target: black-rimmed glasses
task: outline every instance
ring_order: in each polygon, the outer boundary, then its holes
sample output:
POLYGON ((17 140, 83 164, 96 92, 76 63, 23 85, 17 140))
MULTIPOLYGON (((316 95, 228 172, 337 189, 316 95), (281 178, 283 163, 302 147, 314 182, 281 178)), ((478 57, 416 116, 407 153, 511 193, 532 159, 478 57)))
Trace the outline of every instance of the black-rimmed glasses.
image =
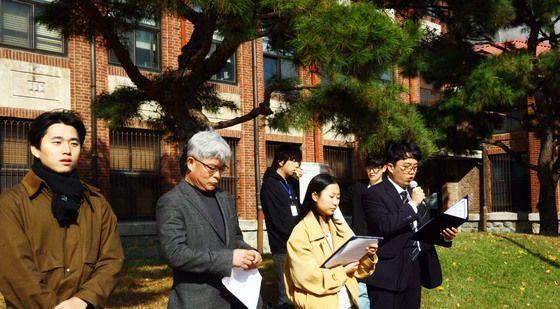
POLYGON ((375 167, 371 166, 367 166, 369 167, 366 167, 366 171, 369 172, 373 172, 375 174, 379 172, 379 171, 383 169, 383 166, 379 166, 375 167))
POLYGON ((414 172, 414 173, 417 172, 418 168, 418 165, 402 165, 398 168, 400 168, 400 170, 407 173, 414 172))

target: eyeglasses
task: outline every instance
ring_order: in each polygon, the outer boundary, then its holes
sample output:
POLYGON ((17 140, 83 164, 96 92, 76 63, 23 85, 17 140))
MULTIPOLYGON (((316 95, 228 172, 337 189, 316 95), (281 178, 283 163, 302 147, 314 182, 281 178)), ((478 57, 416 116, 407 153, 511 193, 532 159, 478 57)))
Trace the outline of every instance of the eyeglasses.
POLYGON ((379 171, 383 169, 383 166, 374 167, 368 166, 370 167, 366 167, 366 171, 369 172, 373 172, 375 174, 379 172, 379 171))
POLYGON ((213 175, 217 172, 221 172, 219 173, 222 174, 228 171, 229 169, 230 168, 226 165, 225 164, 219 167, 211 166, 194 157, 192 157, 193 159, 203 165, 209 174, 209 175, 213 175))
POLYGON ((418 169, 418 165, 414 165, 408 164, 406 165, 402 165, 399 167, 401 171, 411 173, 409 172, 413 172, 415 173, 418 169))

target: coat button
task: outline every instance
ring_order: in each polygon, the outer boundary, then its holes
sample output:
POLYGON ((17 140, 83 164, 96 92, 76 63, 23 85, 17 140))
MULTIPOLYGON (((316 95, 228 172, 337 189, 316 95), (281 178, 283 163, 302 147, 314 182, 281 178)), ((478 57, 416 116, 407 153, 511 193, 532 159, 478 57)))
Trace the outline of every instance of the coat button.
POLYGON ((70 272, 70 268, 66 268, 65 270, 67 273, 70 272))

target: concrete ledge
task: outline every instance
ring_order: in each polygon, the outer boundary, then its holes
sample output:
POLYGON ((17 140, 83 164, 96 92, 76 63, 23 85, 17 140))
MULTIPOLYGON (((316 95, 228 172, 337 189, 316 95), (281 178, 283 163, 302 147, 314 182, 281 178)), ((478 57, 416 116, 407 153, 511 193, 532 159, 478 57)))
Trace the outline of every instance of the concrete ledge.
POLYGON ((120 236, 153 236, 157 235, 157 229, 155 221, 139 221, 135 222, 120 222, 116 225, 120 236))
POLYGON ((487 215, 487 220, 494 221, 528 221, 529 215, 529 213, 523 212, 516 213, 512 212, 492 212, 487 215))

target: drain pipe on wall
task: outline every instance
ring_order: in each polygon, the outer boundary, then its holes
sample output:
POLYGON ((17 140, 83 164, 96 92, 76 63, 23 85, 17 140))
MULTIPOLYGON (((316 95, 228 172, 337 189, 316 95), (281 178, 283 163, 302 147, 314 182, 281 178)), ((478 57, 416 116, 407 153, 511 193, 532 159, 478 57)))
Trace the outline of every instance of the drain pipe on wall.
MULTIPOLYGON (((260 199, 261 178, 260 173, 260 155, 259 146, 260 142, 259 135, 259 118, 258 116, 253 119, 254 149, 254 159, 255 181, 255 196, 257 208, 257 249, 261 254, 263 253, 264 235, 264 216, 260 199)), ((257 54, 257 39, 252 41, 252 67, 253 89, 253 108, 257 107, 259 103, 258 81, 257 54)))
POLYGON ((90 105, 91 121, 91 132, 92 146, 91 154, 92 184, 98 187, 98 163, 97 140, 97 117, 94 108, 94 104, 96 100, 96 38, 95 34, 92 34, 91 41, 91 81, 91 101, 90 105))

